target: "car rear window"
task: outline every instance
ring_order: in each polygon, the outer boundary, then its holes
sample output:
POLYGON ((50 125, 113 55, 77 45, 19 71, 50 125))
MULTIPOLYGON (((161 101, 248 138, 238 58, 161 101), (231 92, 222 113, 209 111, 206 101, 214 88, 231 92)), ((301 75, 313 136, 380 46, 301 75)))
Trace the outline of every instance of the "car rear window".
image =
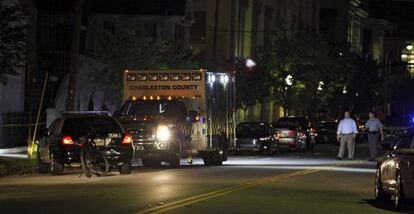
POLYGON ((278 124, 274 124, 274 128, 279 129, 288 129, 293 130, 298 128, 298 125, 289 123, 276 123, 278 124))
POLYGON ((89 134, 106 135, 109 133, 120 133, 124 132, 116 120, 112 118, 98 117, 78 117, 76 118, 67 118, 64 122, 62 129, 62 133, 70 135, 74 137, 85 136, 83 135, 89 134))
POLYGON ((306 118, 300 117, 281 117, 277 122, 277 124, 284 124, 299 125, 304 129, 306 129, 308 127, 308 123, 306 118))
POLYGON ((241 123, 243 124, 239 124, 236 128, 236 134, 240 137, 259 137, 268 135, 269 130, 270 126, 268 124, 262 123, 241 123))

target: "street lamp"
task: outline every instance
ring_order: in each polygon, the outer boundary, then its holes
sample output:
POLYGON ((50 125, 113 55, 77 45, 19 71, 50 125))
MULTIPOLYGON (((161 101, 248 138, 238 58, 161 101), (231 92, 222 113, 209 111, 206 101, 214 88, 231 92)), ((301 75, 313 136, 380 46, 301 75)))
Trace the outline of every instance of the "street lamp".
POLYGON ((285 79, 285 81, 288 86, 292 86, 293 84, 293 76, 289 74, 285 79))
POLYGON ((345 87, 344 85, 342 93, 345 94, 347 94, 348 93, 346 85, 345 87))
POLYGON ((248 68, 252 68, 256 66, 256 62, 249 58, 248 58, 245 63, 246 67, 248 68))
POLYGON ((322 81, 320 81, 318 85, 317 91, 318 89, 318 91, 322 91, 323 90, 324 82, 322 81))

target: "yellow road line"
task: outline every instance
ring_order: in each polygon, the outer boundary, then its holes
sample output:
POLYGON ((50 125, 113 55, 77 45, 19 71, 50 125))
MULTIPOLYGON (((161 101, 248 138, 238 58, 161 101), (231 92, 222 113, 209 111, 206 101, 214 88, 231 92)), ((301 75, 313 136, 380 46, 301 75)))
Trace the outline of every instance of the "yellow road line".
POLYGON ((162 206, 153 207, 148 209, 137 212, 137 214, 152 213, 160 213, 165 212, 187 206, 196 203, 218 197, 237 191, 265 184, 274 182, 283 179, 292 177, 301 176, 308 174, 314 173, 323 170, 330 170, 336 167, 361 163, 361 161, 352 161, 344 163, 335 165, 336 166, 325 166, 317 167, 313 169, 308 169, 295 172, 291 173, 282 174, 274 176, 259 179, 241 184, 229 187, 206 193, 175 201, 162 206))

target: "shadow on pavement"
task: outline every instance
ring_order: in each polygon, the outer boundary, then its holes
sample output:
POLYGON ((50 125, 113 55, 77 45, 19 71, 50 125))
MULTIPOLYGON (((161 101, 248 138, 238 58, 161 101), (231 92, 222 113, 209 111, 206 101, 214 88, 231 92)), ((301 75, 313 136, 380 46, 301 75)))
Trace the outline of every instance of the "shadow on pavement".
POLYGON ((414 207, 410 206, 408 209, 402 210, 398 210, 394 208, 392 201, 387 202, 383 202, 373 199, 364 199, 360 202, 357 203, 362 204, 368 204, 376 208, 388 211, 392 211, 398 213, 414 213, 414 207))

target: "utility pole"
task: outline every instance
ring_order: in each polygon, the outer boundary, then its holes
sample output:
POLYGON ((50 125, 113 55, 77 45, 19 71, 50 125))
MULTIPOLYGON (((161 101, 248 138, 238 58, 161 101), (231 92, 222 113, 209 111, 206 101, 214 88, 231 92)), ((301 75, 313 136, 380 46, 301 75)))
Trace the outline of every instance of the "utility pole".
POLYGON ((70 71, 69 76, 68 93, 66 103, 66 111, 72 111, 76 109, 76 94, 77 78, 79 67, 79 63, 80 37, 82 17, 82 10, 83 0, 74 0, 74 22, 72 34, 72 42, 70 62, 70 71))

